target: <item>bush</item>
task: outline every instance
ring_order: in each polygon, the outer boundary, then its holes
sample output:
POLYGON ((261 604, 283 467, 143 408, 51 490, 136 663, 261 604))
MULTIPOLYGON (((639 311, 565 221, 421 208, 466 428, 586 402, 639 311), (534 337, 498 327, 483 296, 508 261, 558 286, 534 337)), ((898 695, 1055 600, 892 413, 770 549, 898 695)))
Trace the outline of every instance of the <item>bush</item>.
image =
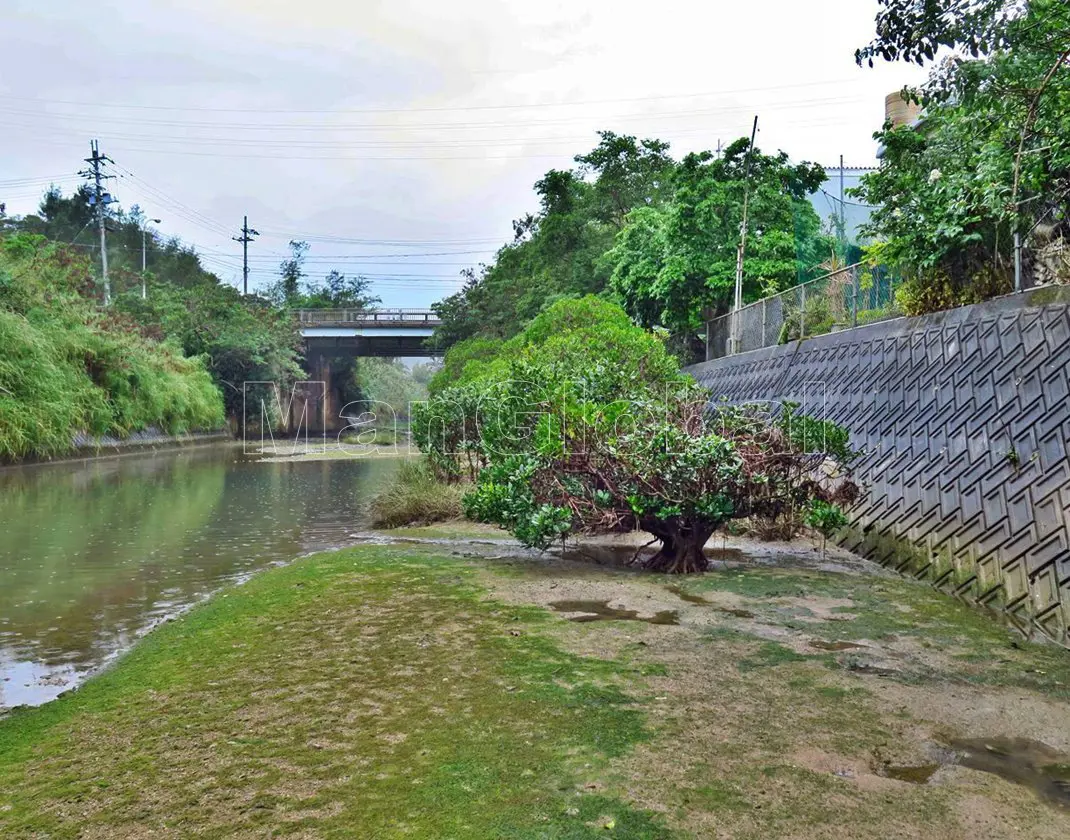
POLYGON ((374 527, 394 528, 406 525, 422 525, 461 518, 462 513, 462 498, 464 491, 461 486, 448 484, 438 480, 426 462, 422 460, 403 461, 392 484, 374 499, 371 506, 374 527))
POLYGON ((851 501, 855 489, 846 474, 851 456, 845 429, 803 416, 790 405, 776 423, 730 408, 707 412, 708 395, 682 372, 659 338, 635 326, 619 308, 597 298, 556 302, 492 357, 466 361, 463 369, 447 360, 444 377, 454 371, 459 380, 443 386, 414 417, 413 434, 436 475, 449 482, 479 474, 474 489, 463 498, 467 517, 504 526, 526 545, 540 547, 573 533, 648 531, 662 546, 646 566, 671 573, 706 569, 703 547, 714 531, 737 518, 754 517, 796 525, 812 500, 851 501), (828 480, 830 460, 844 469, 835 481, 828 480))
POLYGON ((533 320, 523 332, 505 343, 464 342, 446 355, 444 369, 433 379, 431 400, 414 408, 411 429, 413 437, 439 477, 451 482, 465 476, 472 480, 488 462, 488 454, 525 450, 532 435, 537 434, 533 417, 518 409, 550 399, 560 399, 570 404, 585 402, 604 404, 636 393, 657 393, 686 385, 690 381, 658 337, 635 326, 620 307, 590 295, 582 299, 558 301, 533 320), (461 353, 462 366, 452 354, 461 353))
POLYGON ((791 413, 792 422, 764 423, 735 409, 708 412, 706 394, 694 385, 659 402, 574 407, 551 403, 540 405, 545 416, 560 418, 555 437, 540 438, 528 453, 491 460, 464 504, 469 517, 502 525, 528 546, 543 547, 567 534, 647 531, 662 547, 643 564, 650 569, 671 573, 698 572, 708 568, 703 548, 713 533, 735 519, 754 517, 771 522, 786 518, 790 523, 817 500, 826 504, 827 518, 839 512, 833 503, 853 500, 858 490, 846 475, 828 482, 828 462, 840 448, 838 435, 825 436, 831 447, 809 448, 802 443, 806 435, 789 433, 789 428, 825 428, 820 422, 791 413), (640 419, 627 431, 621 433, 621 418, 629 413, 640 419))

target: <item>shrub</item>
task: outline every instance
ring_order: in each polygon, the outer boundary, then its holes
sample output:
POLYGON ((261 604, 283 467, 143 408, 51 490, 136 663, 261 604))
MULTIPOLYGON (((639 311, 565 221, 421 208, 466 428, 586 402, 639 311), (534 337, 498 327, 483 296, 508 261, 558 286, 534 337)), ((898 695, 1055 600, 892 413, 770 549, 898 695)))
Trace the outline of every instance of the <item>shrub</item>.
POLYGON ((427 463, 422 460, 404 461, 390 486, 373 500, 371 507, 373 524, 377 527, 393 528, 411 524, 428 524, 460 518, 462 514, 461 500, 464 492, 462 487, 445 483, 437 479, 427 463))
POLYGON ((540 437, 528 453, 492 459, 475 488, 464 500, 469 517, 502 525, 528 546, 543 547, 567 534, 645 531, 662 545, 644 564, 649 569, 671 573, 698 572, 708 568, 703 548, 713 533, 733 519, 757 517, 772 521, 785 516, 792 518, 815 500, 828 503, 853 500, 857 489, 847 477, 827 482, 821 469, 830 457, 829 451, 803 449, 798 438, 786 433, 787 424, 751 423, 738 410, 707 412, 705 392, 692 386, 659 403, 571 407, 555 404, 542 405, 546 417, 558 417, 555 436, 540 437), (643 418, 622 434, 620 420, 627 412, 643 418))
POLYGON ((477 476, 474 489, 463 498, 468 517, 504 526, 526 545, 540 548, 571 534, 647 530, 662 547, 645 565, 665 572, 691 572, 707 568, 702 548, 713 532, 735 519, 753 517, 796 524, 811 501, 850 501, 855 490, 847 474, 852 456, 845 429, 803 415, 790 405, 775 423, 732 408, 707 411, 708 395, 683 373, 658 337, 635 326, 619 308, 596 297, 556 302, 492 357, 467 361, 455 384, 446 384, 414 415, 413 434, 436 475, 448 481, 477 476), (843 470, 833 481, 829 462, 843 470))

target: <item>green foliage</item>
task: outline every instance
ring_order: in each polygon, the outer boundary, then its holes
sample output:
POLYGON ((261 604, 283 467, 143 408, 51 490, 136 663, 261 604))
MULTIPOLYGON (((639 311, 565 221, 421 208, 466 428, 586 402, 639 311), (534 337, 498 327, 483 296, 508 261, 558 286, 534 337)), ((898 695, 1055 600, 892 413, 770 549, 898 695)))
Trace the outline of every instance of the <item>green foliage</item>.
POLYGON ((396 359, 365 357, 357 359, 353 367, 353 380, 362 400, 374 403, 372 410, 378 415, 393 422, 408 419, 411 404, 427 398, 427 387, 417 382, 403 362, 396 359))
MULTIPOLYGON (((745 138, 729 146, 722 158, 706 152, 675 162, 662 141, 601 132, 598 147, 576 158, 577 168, 571 171, 550 170, 535 186, 541 209, 514 222, 515 241, 499 250, 493 263, 469 274, 463 290, 434 306, 444 323, 436 332, 436 341, 443 347, 478 335, 507 339, 519 333, 526 323, 561 299, 595 294, 620 301, 629 315, 645 327, 665 327, 672 335, 673 345, 689 356, 697 350, 696 333, 706 316, 726 307, 731 297, 744 189, 743 163, 749 143, 745 138)), ((831 240, 820 231, 819 218, 805 199, 825 178, 820 167, 808 164, 792 165, 782 152, 776 156, 755 155, 752 176, 750 239, 745 267, 747 299, 755 298, 769 284, 780 289, 806 278, 826 258, 831 240)))
POLYGON ((266 290, 266 295, 276 306, 293 309, 342 308, 362 309, 369 308, 380 302, 380 298, 370 294, 370 281, 362 277, 348 277, 336 270, 331 270, 322 281, 302 283, 305 278, 304 263, 311 246, 305 241, 290 241, 291 256, 280 264, 280 278, 266 290))
MULTIPOLYGON (((169 342, 189 357, 200 357, 223 395, 227 417, 242 417, 244 383, 256 381, 275 382, 286 393, 295 379, 303 378, 299 365, 301 349, 300 335, 291 315, 259 297, 244 297, 203 268, 195 251, 176 238, 166 238, 148 228, 145 216, 136 205, 128 212, 113 209, 109 214, 108 258, 114 299, 108 322, 154 342, 169 342), (141 257, 144 242, 148 272, 141 273, 141 257), (147 289, 147 299, 142 299, 142 283, 147 289)), ((79 265, 70 279, 64 282, 64 301, 54 301, 56 309, 67 307, 84 313, 94 297, 99 300, 99 284, 94 280, 100 249, 86 232, 94 217, 88 203, 89 193, 84 187, 67 197, 54 187, 45 194, 37 214, 3 221, 8 234, 4 247, 10 255, 18 252, 30 260, 41 247, 39 240, 16 234, 37 234, 59 243, 74 242, 78 249, 53 248, 50 260, 79 265)), ((27 287, 7 285, 0 294, 12 307, 18 296, 27 294, 27 287)))
MULTIPOLYGON (((109 209, 107 246, 110 278, 114 292, 135 291, 140 293, 143 277, 141 270, 143 246, 150 283, 186 288, 219 281, 202 266, 195 251, 175 237, 166 237, 150 227, 143 211, 135 204, 128 212, 113 207, 109 209)), ((91 190, 84 185, 69 196, 64 196, 58 187, 52 187, 45 193, 37 213, 9 220, 4 226, 11 231, 41 235, 57 243, 65 243, 87 258, 87 273, 80 291, 87 296, 99 296, 99 288, 93 279, 99 271, 99 243, 94 233, 95 214, 89 202, 91 190)))
POLYGON ((814 418, 801 412, 799 403, 789 402, 784 403, 776 424, 782 433, 797 450, 804 452, 821 452, 826 453, 835 460, 848 466, 862 454, 851 447, 848 430, 830 420, 814 418))
POLYGON ((836 532, 849 525, 849 520, 838 506, 816 498, 811 502, 804 521, 807 526, 819 532, 826 538, 834 536, 836 532))
POLYGON ((920 6, 900 0, 885 0, 887 23, 874 47, 861 57, 870 61, 874 55, 925 61, 938 45, 957 46, 961 51, 934 66, 926 85, 909 93, 926 105, 918 127, 887 128, 878 136, 885 150, 882 168, 866 176, 856 194, 877 207, 866 232, 883 240, 880 257, 911 276, 900 292, 900 305, 910 315, 981 300, 1013 290, 1014 233, 1024 240, 1024 282, 1066 281, 1065 266, 1050 265, 1047 256, 1068 234, 1070 162, 1070 62, 1070 7, 1060 0, 1031 0, 1025 4, 1000 0, 973 0, 920 6))
POLYGON ((125 291, 114 299, 114 310, 127 316, 132 326, 151 336, 166 337, 180 345, 186 354, 203 357, 207 368, 222 390, 227 416, 241 419, 247 389, 245 382, 275 382, 286 395, 292 382, 305 378, 298 363, 301 351, 300 336, 295 321, 287 311, 277 309, 261 298, 243 298, 237 291, 210 278, 184 286, 153 282, 146 300, 142 299, 138 290, 125 291))
POLYGON ((1017 0, 943 0, 920 3, 915 0, 878 0, 880 10, 876 19, 877 39, 855 53, 859 64, 866 62, 872 67, 875 59, 881 58, 888 61, 902 60, 919 64, 934 60, 937 52, 942 47, 956 48, 974 56, 1007 46, 1006 26, 1021 5, 1017 0))
POLYGON ((444 358, 442 367, 430 377, 428 391, 433 394, 452 384, 460 384, 466 381, 481 377, 482 363, 495 359, 501 351, 503 342, 501 339, 476 336, 456 343, 450 347, 444 358), (475 363, 469 371, 468 367, 470 361, 475 363))
POLYGON ((711 533, 732 519, 753 516, 777 517, 803 507, 812 498, 832 498, 837 491, 827 488, 813 470, 826 459, 847 459, 847 433, 833 424, 803 417, 789 409, 779 423, 759 422, 738 409, 707 413, 707 395, 684 375, 659 338, 634 325, 623 310, 592 295, 579 300, 558 302, 534 319, 522 333, 500 345, 497 355, 473 359, 473 343, 458 345, 455 360, 448 353, 439 384, 428 403, 413 417, 413 435, 439 477, 478 479, 464 502, 467 517, 504 526, 526 545, 542 547, 571 533, 646 530, 662 541, 662 549, 649 564, 664 571, 693 571, 706 567, 702 548, 711 533))
POLYGON ((276 302, 289 305, 295 303, 300 293, 301 280, 305 277, 303 268, 305 258, 310 247, 309 243, 302 241, 292 240, 288 243, 291 250, 291 256, 279 265, 280 279, 269 294, 276 302))
MULTIPOLYGON (((605 260, 611 275, 611 286, 624 302, 628 312, 645 326, 663 325, 676 335, 695 335, 710 313, 727 311, 733 297, 743 200, 746 187, 744 175, 749 140, 741 139, 727 147, 719 158, 707 153, 687 155, 673 173, 671 199, 661 207, 636 208, 605 260)), ((825 170, 815 164, 790 165, 786 153, 766 157, 756 150, 751 160, 748 245, 744 263, 744 299, 751 300, 811 278, 810 270, 823 260, 825 240, 820 231, 820 220, 805 196, 823 183, 825 170)))
POLYGON ((21 233, 0 240, 0 344, 5 350, 0 362, 0 459, 61 454, 72 449, 76 432, 123 437, 152 426, 170 434, 220 428, 224 423, 223 403, 201 357, 186 358, 177 346, 143 338, 118 318, 104 316, 79 294, 88 276, 87 262, 37 236, 21 233))
POLYGON ((460 486, 443 483, 434 474, 427 463, 422 460, 410 460, 402 463, 388 488, 374 498, 371 507, 373 523, 376 527, 393 528, 411 524, 424 525, 461 518, 462 509, 461 500, 464 492, 460 486))

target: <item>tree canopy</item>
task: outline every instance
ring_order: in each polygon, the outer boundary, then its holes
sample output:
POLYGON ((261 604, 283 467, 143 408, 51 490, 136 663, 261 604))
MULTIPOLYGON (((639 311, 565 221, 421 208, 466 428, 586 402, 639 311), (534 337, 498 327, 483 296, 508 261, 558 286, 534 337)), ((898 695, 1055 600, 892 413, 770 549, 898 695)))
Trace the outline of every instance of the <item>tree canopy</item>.
MULTIPOLYGON (((672 159, 667 142, 602 131, 595 149, 575 157, 575 169, 550 171, 535 184, 539 210, 513 222, 515 240, 499 250, 493 262, 467 274, 463 290, 434 306, 444 324, 436 333, 442 347, 477 336, 508 338, 518 333, 526 323, 560 299, 596 294, 621 303, 628 314, 646 327, 663 327, 673 335, 673 347, 685 354, 692 354, 703 320, 725 310, 731 302, 744 189, 743 162, 750 144, 746 137, 728 146, 720 156, 708 152, 672 159)), ((804 198, 824 181, 824 170, 815 164, 792 164, 786 154, 766 155, 755 149, 751 180, 751 211, 745 293, 748 300, 814 276, 829 255, 832 239, 821 232, 817 214, 804 198)))
POLYGON ((878 136, 884 148, 884 167, 864 178, 858 194, 876 208, 866 232, 880 241, 876 255, 912 276, 899 295, 908 312, 923 312, 978 300, 1014 289, 1014 234, 1024 243, 1024 282, 1056 281, 1070 275, 1064 254, 1070 194, 1070 8, 1059 0, 1010 2, 908 3, 889 0, 877 41, 860 58, 877 56, 915 60, 932 58, 938 45, 955 49, 934 64, 927 83, 907 93, 925 104, 919 126, 884 129, 878 136), (925 14, 922 27, 907 13, 925 14))

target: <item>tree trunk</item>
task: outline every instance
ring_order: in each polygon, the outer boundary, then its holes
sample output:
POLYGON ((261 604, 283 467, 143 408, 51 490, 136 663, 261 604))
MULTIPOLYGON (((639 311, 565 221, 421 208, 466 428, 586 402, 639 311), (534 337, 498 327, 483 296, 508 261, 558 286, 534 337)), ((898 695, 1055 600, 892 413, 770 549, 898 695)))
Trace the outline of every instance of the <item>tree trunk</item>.
POLYGON ((711 527, 687 525, 673 525, 663 522, 643 523, 643 528, 662 541, 660 550, 641 564, 646 569, 671 574, 688 574, 708 571, 709 563, 703 549, 715 529, 711 527))

